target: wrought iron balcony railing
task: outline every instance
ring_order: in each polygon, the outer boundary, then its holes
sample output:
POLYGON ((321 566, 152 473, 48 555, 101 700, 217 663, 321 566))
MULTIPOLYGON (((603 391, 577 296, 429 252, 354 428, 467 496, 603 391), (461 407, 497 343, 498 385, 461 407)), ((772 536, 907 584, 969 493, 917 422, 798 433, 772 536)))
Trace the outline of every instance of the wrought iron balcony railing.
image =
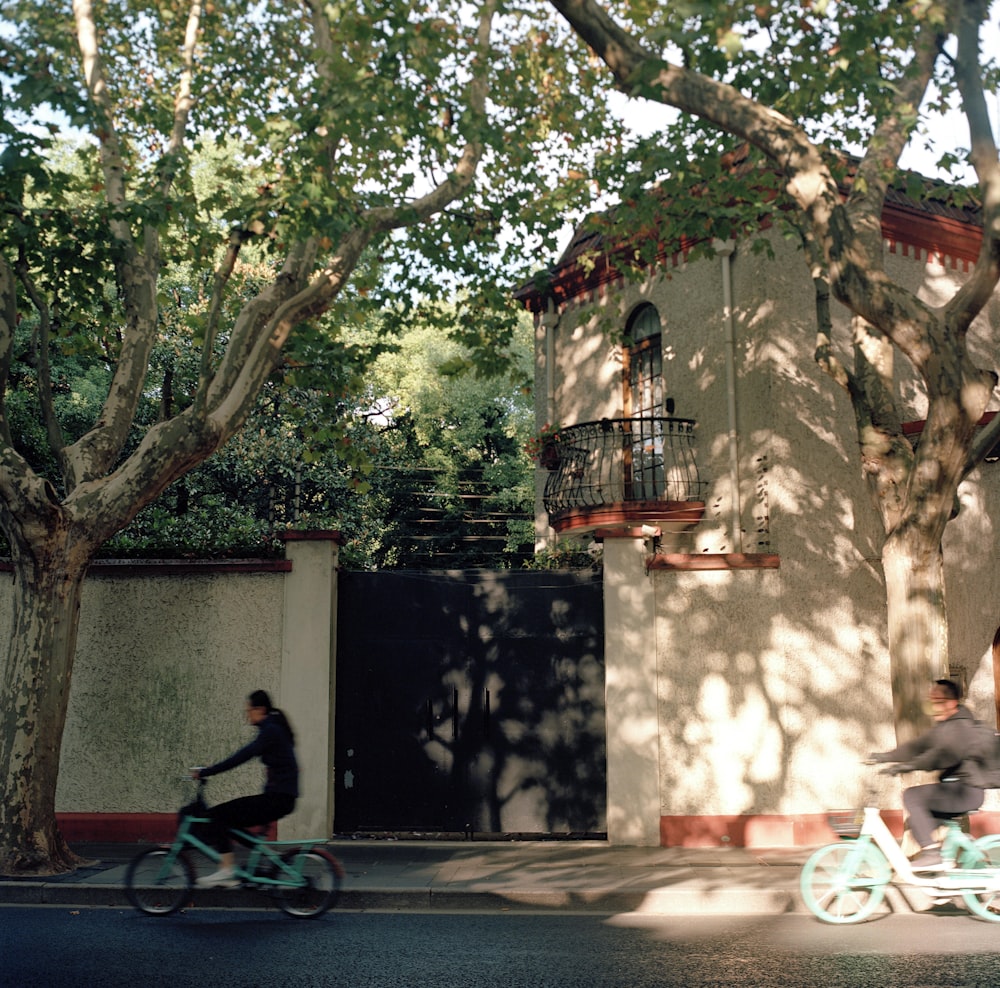
POLYGON ((586 510, 622 506, 627 518, 629 505, 671 502, 702 502, 706 485, 699 476, 695 458, 694 420, 668 417, 635 417, 601 420, 560 428, 557 435, 541 452, 539 463, 550 471, 544 488, 543 503, 553 525, 571 512, 586 517, 586 510))

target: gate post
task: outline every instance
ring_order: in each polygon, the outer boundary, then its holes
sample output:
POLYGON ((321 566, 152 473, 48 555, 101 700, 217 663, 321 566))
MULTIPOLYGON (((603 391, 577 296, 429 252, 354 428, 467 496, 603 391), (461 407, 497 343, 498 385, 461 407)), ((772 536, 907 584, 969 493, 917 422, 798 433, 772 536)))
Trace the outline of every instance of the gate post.
POLYGON ((659 729, 653 583, 645 568, 646 546, 640 530, 603 531, 603 557, 605 626, 605 680, 607 740, 607 832, 610 845, 660 846, 660 819, 659 729))
POLYGON ((296 750, 300 771, 300 796, 293 813, 278 823, 279 839, 294 839, 331 836, 333 824, 333 767, 336 667, 336 623, 337 563, 341 537, 339 532, 285 532, 285 553, 293 567, 285 579, 284 592, 279 706, 288 713, 296 738, 296 750))

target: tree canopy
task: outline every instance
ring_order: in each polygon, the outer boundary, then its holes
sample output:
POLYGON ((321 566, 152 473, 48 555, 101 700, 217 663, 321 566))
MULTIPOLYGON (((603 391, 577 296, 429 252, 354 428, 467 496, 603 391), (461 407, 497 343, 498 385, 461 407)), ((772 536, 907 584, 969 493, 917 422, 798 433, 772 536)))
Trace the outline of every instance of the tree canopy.
POLYGON ((54 795, 76 637, 82 579, 97 550, 148 505, 240 432, 275 372, 294 361, 298 387, 338 391, 350 373, 335 342, 342 327, 377 311, 386 333, 445 296, 457 307, 463 358, 486 373, 501 370, 516 320, 504 286, 529 266, 532 246, 553 244, 592 147, 614 138, 583 51, 551 42, 569 32, 537 8, 440 0, 402 2, 174 3, 13 0, 2 8, 4 113, 0 125, 0 525, 11 547, 15 620, 2 671, 7 688, 0 714, 0 869, 65 869, 73 860, 55 828, 54 795), (73 355, 103 392, 86 422, 61 395, 53 367, 73 355), (33 390, 45 432, 33 431, 30 451, 14 428, 20 389, 33 390), (55 139, 72 133, 80 140, 68 158, 55 139), (147 417, 150 394, 158 397, 156 417, 147 417))
MULTIPOLYGON (((7 691, 0 712, 0 869, 61 870, 73 862, 54 824, 54 794, 84 573, 99 548, 172 485, 238 435, 275 372, 294 361, 296 387, 338 390, 352 373, 339 331, 377 310, 387 333, 446 298, 455 306, 462 362, 496 373, 516 326, 507 289, 555 248, 569 212, 608 192, 623 199, 666 176, 689 190, 733 140, 746 141, 769 162, 775 188, 794 206, 814 277, 857 315, 859 334, 904 352, 925 382, 932 403, 920 448, 908 454, 886 409, 889 385, 864 361, 851 369, 824 345, 823 290, 817 293, 820 351, 854 401, 872 481, 886 505, 887 547, 913 572, 931 571, 958 482, 981 452, 974 428, 993 388, 989 370, 973 367, 963 346, 968 325, 994 291, 1000 264, 1000 176, 983 93, 996 82, 995 66, 979 57, 978 28, 989 7, 980 0, 782 4, 701 0, 667 5, 645 0, 605 8, 593 0, 472 4, 455 0, 166 3, 155 0, 12 0, 3 7, 0 142, 0 525, 10 544, 15 571, 13 632, 2 667, 7 691), (915 133, 932 80, 942 101, 957 93, 968 118, 985 228, 980 261, 964 289, 940 312, 891 285, 883 270, 878 217, 902 150, 915 133), (655 138, 634 142, 607 107, 615 84, 630 97, 667 103, 682 114, 655 138), (80 378, 93 382, 95 416, 82 418, 53 372, 59 360, 79 360, 80 378), (846 201, 826 142, 859 144, 864 151, 846 201), (33 389, 44 429, 20 432, 18 394, 33 389), (55 138, 71 132, 80 138, 69 162, 55 138)), ((900 710, 910 717, 915 684, 941 659, 923 655, 940 609, 913 606, 890 618, 900 710)), ((718 196, 711 236, 740 233, 759 202, 718 196)), ((936 585, 910 586, 896 563, 905 601, 938 600, 936 585)), ((704 209, 691 208, 689 221, 705 235, 704 209)))
MULTIPOLYGON (((762 213, 789 220, 800 240, 816 291, 816 360, 850 399, 861 452, 860 462, 886 535, 881 558, 886 584, 896 732, 903 738, 923 729, 921 705, 927 682, 949 670, 941 542, 961 482, 1000 437, 1000 417, 978 428, 997 387, 996 366, 978 367, 966 344, 971 325, 994 295, 1000 274, 1000 164, 985 97, 998 83, 995 55, 981 47, 980 33, 991 6, 986 0, 773 4, 760 2, 604 5, 594 0, 551 0, 630 98, 660 102, 681 112, 658 136, 638 146, 628 173, 619 166, 611 171, 642 183, 664 174, 677 205, 681 189, 689 192, 688 218, 676 208, 671 215, 674 231, 711 244, 711 237, 754 232, 762 213), (887 193, 901 179, 899 161, 906 146, 926 136, 927 112, 951 101, 962 111, 969 137, 967 153, 952 143, 942 149, 944 166, 968 157, 978 187, 970 193, 981 208, 983 233, 976 263, 963 285, 939 308, 892 279, 886 269, 881 219, 887 193), (914 450, 903 433, 904 397, 891 359, 895 351, 908 363, 927 403, 926 425, 914 450), (752 177, 726 168, 721 151, 744 142, 760 162, 752 177), (851 337, 835 338, 830 299, 842 304, 851 316, 851 337), (854 145, 856 163, 844 156, 854 145)), ((632 221, 648 207, 638 197, 632 221)))

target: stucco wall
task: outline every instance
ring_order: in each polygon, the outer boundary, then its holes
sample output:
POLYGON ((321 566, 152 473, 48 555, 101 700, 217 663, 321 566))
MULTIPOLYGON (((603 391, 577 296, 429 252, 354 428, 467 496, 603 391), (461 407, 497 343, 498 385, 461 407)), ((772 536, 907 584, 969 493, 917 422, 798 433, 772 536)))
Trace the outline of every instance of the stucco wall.
MULTIPOLYGON (((279 824, 279 837, 291 839, 330 833, 333 813, 332 775, 336 649, 336 599, 337 533, 289 533, 285 559, 232 566, 97 564, 83 589, 78 646, 63 742, 56 805, 57 813, 88 817, 72 823, 77 838, 136 832, 170 832, 173 813, 193 796, 193 786, 184 780, 188 767, 216 762, 254 738, 255 731, 245 720, 245 698, 255 689, 267 689, 276 705, 285 710, 295 729, 301 793, 294 813, 279 824), (129 816, 152 817, 170 815, 166 821, 136 824, 129 816)), ((209 780, 210 803, 261 790, 264 769, 256 760, 209 780)), ((0 582, 0 634, 10 634, 12 597, 10 579, 0 582)))
MULTIPOLYGON (((834 805, 856 805, 865 782, 875 782, 883 806, 900 806, 899 782, 870 774, 858 764, 865 753, 894 745, 886 633, 885 593, 880 563, 881 527, 861 475, 850 398, 815 364, 816 318, 812 284, 800 251, 776 235, 773 260, 738 245, 728 265, 731 274, 738 478, 730 462, 726 322, 722 301, 726 263, 721 258, 671 265, 642 284, 616 284, 550 318, 555 350, 541 349, 539 383, 552 385, 555 419, 564 423, 622 413, 621 351, 601 327, 601 318, 621 329, 639 302, 653 302, 661 316, 664 383, 679 416, 697 419, 698 467, 709 485, 704 519, 691 533, 665 537, 665 551, 693 553, 777 553, 779 569, 633 573, 652 583, 656 659, 655 689, 658 700, 659 812, 665 817, 814 814, 834 805), (738 525, 733 526, 732 495, 739 489, 738 525)), ((952 663, 966 671, 974 712, 992 719, 994 688, 990 646, 1000 615, 995 602, 1000 585, 995 518, 1000 517, 1000 465, 986 464, 960 488, 963 511, 948 527, 945 544, 952 663)), ((932 304, 941 304, 964 276, 961 264, 887 247, 888 272, 932 304)), ((922 419, 926 405, 909 368, 898 356, 894 370, 909 406, 903 418, 922 419)), ((1000 310, 994 302, 970 333, 970 349, 985 366, 993 366, 982 327, 1000 324, 1000 310)), ((835 334, 844 360, 851 360, 848 312, 835 305, 835 334)), ((613 709, 609 692, 609 735, 629 711, 613 709)), ((646 791, 637 780, 625 799, 646 791)), ((987 808, 1000 804, 997 794, 989 794, 987 808)), ((609 822, 617 810, 610 799, 609 822)))
MULTIPOLYGON (((60 768, 57 808, 59 812, 160 812, 176 809, 185 790, 179 779, 187 767, 215 762, 251 739, 255 730, 245 722, 245 697, 259 687, 279 698, 284 574, 242 574, 88 578, 81 603, 81 628, 60 768)), ((209 783, 213 801, 259 790, 262 767, 257 763, 232 770, 209 783)))

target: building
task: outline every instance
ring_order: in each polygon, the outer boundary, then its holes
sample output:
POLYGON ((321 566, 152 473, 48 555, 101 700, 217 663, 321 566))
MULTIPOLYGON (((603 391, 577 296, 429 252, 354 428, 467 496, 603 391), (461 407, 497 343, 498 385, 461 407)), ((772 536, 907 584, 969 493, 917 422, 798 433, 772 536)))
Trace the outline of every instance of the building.
MULTIPOLYGON (((851 401, 815 363, 815 292, 800 249, 766 219, 761 229, 774 254, 756 253, 745 239, 715 244, 715 256, 692 259, 691 247, 660 227, 655 259, 638 280, 621 277, 617 261, 637 245, 582 228, 544 280, 517 292, 535 318, 536 416, 539 427, 536 515, 538 537, 603 541, 609 841, 629 845, 803 845, 826 840, 825 809, 857 805, 869 782, 900 821, 901 786, 858 765, 867 752, 894 747, 879 521, 864 487, 851 401)), ((985 463, 961 487, 962 512, 949 526, 945 541, 952 671, 967 681, 972 710, 992 722, 996 705, 992 645, 999 621, 996 525, 1000 512, 998 467, 985 463)), ((933 304, 947 299, 974 263, 980 238, 974 211, 891 194, 882 220, 888 273, 933 304)), ((979 318, 968 342, 981 367, 996 364, 989 332, 1000 326, 1000 302, 994 300, 979 318)), ((924 396, 897 366, 913 424, 924 416, 924 396)), ((850 351, 848 312, 834 302, 836 331, 850 351)))

